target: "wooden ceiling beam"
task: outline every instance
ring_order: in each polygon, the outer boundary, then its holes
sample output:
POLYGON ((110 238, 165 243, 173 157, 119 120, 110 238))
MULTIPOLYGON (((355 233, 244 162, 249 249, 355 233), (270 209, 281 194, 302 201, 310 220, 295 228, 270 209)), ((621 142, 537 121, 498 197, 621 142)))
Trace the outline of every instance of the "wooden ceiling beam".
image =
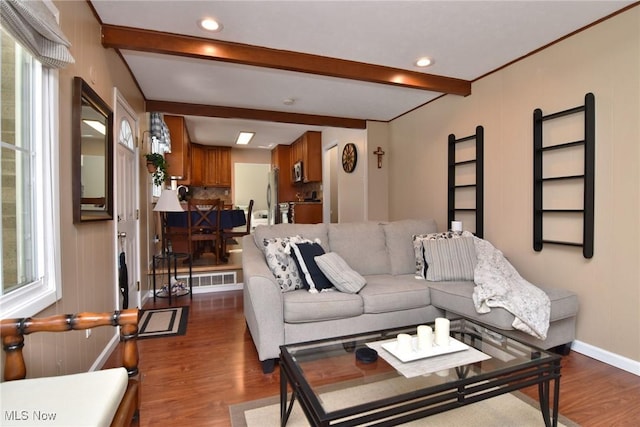
POLYGON ((333 127, 359 129, 366 129, 367 120, 358 119, 284 112, 230 107, 205 105, 154 100, 147 100, 145 104, 145 110, 148 112, 159 112, 180 115, 186 115, 210 117, 243 119, 263 121, 333 127))
POLYGON ((142 29, 109 25, 102 25, 102 45, 107 48, 121 49, 187 57, 256 66, 375 83, 466 96, 471 93, 471 82, 459 79, 334 58, 217 40, 173 34, 142 29))

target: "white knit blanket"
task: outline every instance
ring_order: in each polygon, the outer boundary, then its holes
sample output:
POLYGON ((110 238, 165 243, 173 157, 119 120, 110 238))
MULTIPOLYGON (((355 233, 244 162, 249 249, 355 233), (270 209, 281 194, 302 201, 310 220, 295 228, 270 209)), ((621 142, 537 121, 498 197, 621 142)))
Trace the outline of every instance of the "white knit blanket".
POLYGON ((514 267, 509 263, 500 251, 487 241, 474 236, 477 264, 474 270, 474 281, 476 285, 473 294, 474 305, 478 313, 488 313, 492 307, 502 307, 515 316, 512 326, 516 329, 527 333, 541 339, 545 339, 549 328, 550 310, 550 300, 546 293, 521 277, 514 267))

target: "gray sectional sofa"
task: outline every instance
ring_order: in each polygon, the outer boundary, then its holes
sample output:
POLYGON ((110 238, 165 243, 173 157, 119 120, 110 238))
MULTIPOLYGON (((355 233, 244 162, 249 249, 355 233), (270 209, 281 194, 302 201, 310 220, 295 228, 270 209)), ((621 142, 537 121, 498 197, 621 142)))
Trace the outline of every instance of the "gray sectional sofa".
POLYGON ((431 322, 437 317, 446 316, 452 318, 463 316, 504 331, 505 335, 515 337, 545 349, 562 346, 567 350, 575 336, 575 324, 578 307, 577 295, 565 290, 542 288, 551 299, 550 325, 545 341, 512 328, 514 316, 502 308, 494 308, 487 314, 477 314, 472 299, 474 285, 472 281, 431 282, 416 276, 416 257, 413 244, 413 235, 438 232, 434 220, 402 220, 387 223, 369 222, 330 224, 281 224, 257 227, 254 233, 243 238, 243 256, 244 310, 246 321, 265 373, 273 371, 275 362, 279 357, 279 345, 431 322), (366 284, 358 293, 330 292, 312 293, 305 289, 283 291, 267 263, 262 248, 266 239, 297 235, 319 242, 325 252, 334 252, 340 255, 350 267, 366 278, 366 284))

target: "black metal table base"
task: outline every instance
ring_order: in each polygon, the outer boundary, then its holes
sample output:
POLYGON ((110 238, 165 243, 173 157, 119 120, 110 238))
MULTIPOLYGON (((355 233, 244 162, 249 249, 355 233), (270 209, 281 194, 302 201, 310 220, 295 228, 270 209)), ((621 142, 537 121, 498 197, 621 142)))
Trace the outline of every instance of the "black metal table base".
MULTIPOLYGON (((154 302, 156 301, 156 297, 163 298, 168 298, 170 305, 172 302, 172 297, 177 298, 189 294, 192 299, 192 256, 188 253, 184 253, 170 252, 168 253, 153 256, 152 264, 153 280, 153 294, 154 302), (172 277, 171 270, 171 263, 173 260, 173 278, 178 282, 177 273, 177 260, 183 258, 188 261, 189 268, 188 285, 188 292, 173 292, 173 286, 171 282, 172 277), (167 292, 165 296, 163 287, 159 290, 157 290, 156 276, 156 266, 157 262, 166 263, 167 292)), ((165 275, 164 271, 161 275, 165 275)))
MULTIPOLYGON (((558 422, 561 360, 559 356, 540 360, 539 353, 533 352, 530 361, 517 366, 508 367, 492 372, 469 375, 469 369, 456 369, 456 378, 446 383, 398 396, 390 397, 373 402, 360 404, 355 408, 346 408, 327 413, 317 398, 312 386, 308 384, 295 358, 287 351, 286 346, 281 346, 280 369, 280 405, 281 427, 285 427, 296 400, 299 404, 311 426, 355 426, 367 423, 377 426, 389 426, 398 425, 536 385, 538 386, 541 414, 546 427, 557 427, 558 422), (288 392, 291 387, 290 399, 288 392)), ((472 365, 463 367, 474 369, 472 365)))

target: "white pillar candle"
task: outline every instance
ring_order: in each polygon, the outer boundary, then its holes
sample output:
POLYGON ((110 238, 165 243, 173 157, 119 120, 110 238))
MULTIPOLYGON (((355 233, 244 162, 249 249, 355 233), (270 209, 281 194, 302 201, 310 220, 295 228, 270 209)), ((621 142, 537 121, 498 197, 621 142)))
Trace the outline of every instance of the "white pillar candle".
POLYGON ((421 325, 417 327, 418 343, 418 348, 421 350, 426 350, 432 347, 433 337, 433 332, 431 327, 426 325, 421 325))
POLYGON ((412 351, 412 337, 408 334, 407 334, 402 333, 397 335, 398 349, 398 351, 403 353, 407 353, 412 351))
POLYGON ((454 232, 462 232, 462 222, 460 221, 452 221, 451 224, 451 230, 454 232))
POLYGON ((435 318, 435 344, 439 346, 448 346, 449 342, 449 335, 450 321, 445 318, 435 318))

